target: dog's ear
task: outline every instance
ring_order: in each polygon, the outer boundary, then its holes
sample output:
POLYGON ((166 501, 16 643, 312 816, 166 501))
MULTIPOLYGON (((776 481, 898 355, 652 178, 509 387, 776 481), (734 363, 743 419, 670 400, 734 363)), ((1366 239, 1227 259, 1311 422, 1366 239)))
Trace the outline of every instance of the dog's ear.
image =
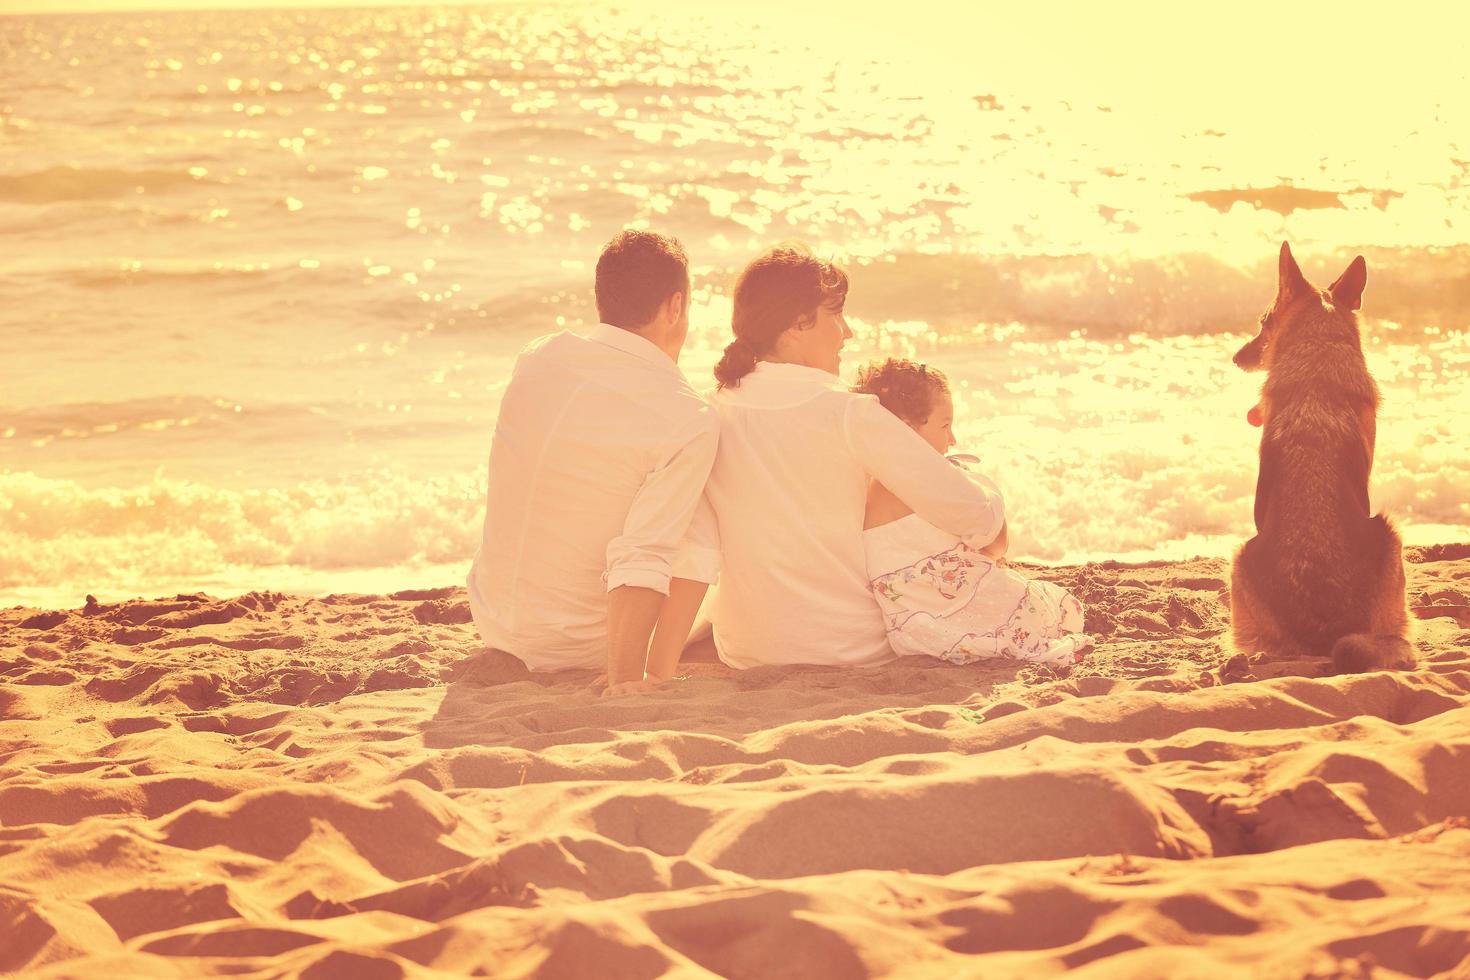
POLYGON ((1288 243, 1283 241, 1280 253, 1279 267, 1278 296, 1284 298, 1303 294, 1311 289, 1310 285, 1305 278, 1292 254, 1288 243))
POLYGON ((1361 305, 1361 298, 1366 282, 1366 263, 1361 255, 1355 258, 1344 272, 1328 289, 1334 306, 1357 311, 1361 305))

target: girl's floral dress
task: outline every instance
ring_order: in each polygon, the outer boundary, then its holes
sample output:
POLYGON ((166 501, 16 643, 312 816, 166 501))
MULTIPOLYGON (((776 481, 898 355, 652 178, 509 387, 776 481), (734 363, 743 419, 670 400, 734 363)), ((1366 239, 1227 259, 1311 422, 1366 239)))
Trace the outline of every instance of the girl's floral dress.
POLYGON ((928 655, 961 665, 985 658, 1002 658, 1055 664, 1075 662, 1094 642, 1083 631, 1084 619, 1082 604, 1066 590, 1052 583, 1028 579, 975 550, 960 539, 911 514, 896 521, 866 530, 864 538, 871 588, 884 615, 890 646, 898 655, 928 655))

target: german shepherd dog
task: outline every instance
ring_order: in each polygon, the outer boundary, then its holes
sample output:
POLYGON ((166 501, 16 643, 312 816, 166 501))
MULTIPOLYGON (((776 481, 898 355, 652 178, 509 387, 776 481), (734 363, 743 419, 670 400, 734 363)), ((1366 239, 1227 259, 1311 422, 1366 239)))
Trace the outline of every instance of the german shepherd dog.
POLYGON ((1365 365, 1356 314, 1366 282, 1366 264, 1360 255, 1326 291, 1306 281, 1287 244, 1282 243, 1276 299, 1260 319, 1260 332, 1234 355, 1234 363, 1246 371, 1267 371, 1258 410, 1263 425, 1254 513, 1257 533, 1237 551, 1232 568, 1230 615, 1237 649, 1288 658, 1329 657, 1337 673, 1413 666, 1400 537, 1387 517, 1369 514, 1368 482, 1373 460, 1379 392, 1365 365))

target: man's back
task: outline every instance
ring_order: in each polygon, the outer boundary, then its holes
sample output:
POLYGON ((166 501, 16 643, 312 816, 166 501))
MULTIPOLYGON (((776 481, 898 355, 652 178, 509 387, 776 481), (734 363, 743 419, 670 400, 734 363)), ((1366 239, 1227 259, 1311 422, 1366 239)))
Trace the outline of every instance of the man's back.
POLYGON ((486 519, 482 540, 468 583, 474 619, 486 644, 515 654, 535 670, 607 665, 607 590, 624 584, 666 591, 672 561, 712 461, 719 424, 667 355, 641 336, 601 323, 586 337, 565 332, 537 340, 521 354, 501 405, 490 456, 486 519))

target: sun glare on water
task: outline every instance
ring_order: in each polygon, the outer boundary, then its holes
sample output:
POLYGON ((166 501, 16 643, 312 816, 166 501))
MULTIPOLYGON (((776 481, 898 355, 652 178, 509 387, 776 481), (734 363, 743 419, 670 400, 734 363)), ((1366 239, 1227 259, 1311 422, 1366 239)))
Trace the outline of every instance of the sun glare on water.
POLYGON ((731 276, 762 247, 801 238, 851 268, 849 374, 866 358, 901 353, 941 366, 957 382, 958 433, 1015 502, 1014 551, 1045 562, 1222 554, 1249 529, 1256 433, 1243 419, 1260 383, 1229 364, 1272 292, 1275 248, 1289 238, 1312 279, 1325 284, 1358 252, 1369 259, 1364 348, 1384 393, 1374 498, 1404 519, 1409 541, 1466 537, 1464 400, 1470 223, 1470 88, 1458 46, 1470 16, 1457 8, 1412 4, 1384 19, 1343 6, 1247 4, 1205 14, 1175 5, 849 5, 819 10, 760 0, 744 4, 510 4, 131 13, 1 19, 0 208, 12 240, 0 329, 13 363, 0 394, 0 597, 73 606, 86 591, 392 588, 459 581, 479 530, 484 458, 509 363, 528 338, 591 321, 590 274, 600 245, 625 225, 678 235, 695 265, 696 303, 683 369, 702 388, 728 333, 731 276))

